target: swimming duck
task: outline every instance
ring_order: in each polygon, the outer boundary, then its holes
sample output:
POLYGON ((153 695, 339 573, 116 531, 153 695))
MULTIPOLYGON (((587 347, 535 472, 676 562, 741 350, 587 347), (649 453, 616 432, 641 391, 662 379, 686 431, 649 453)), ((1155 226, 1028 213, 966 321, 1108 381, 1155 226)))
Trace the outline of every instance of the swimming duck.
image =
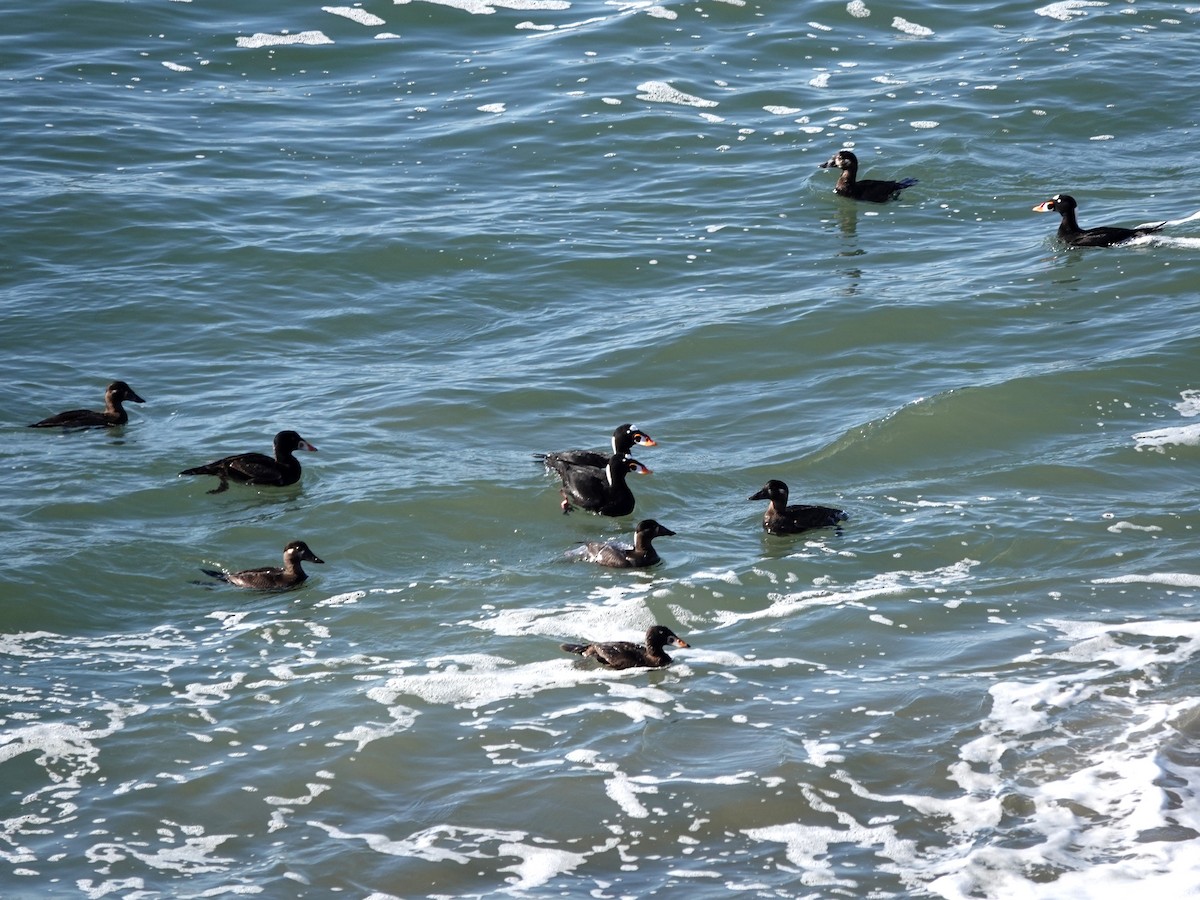
POLYGON ((304 541, 292 541, 284 548, 283 555, 284 567, 265 567, 230 573, 206 569, 201 570, 205 574, 225 582, 241 587, 267 591, 280 591, 292 589, 300 585, 309 576, 302 570, 301 561, 307 561, 319 564, 325 562, 314 554, 304 541))
POLYGON ((277 433, 274 439, 274 458, 256 452, 226 457, 204 465, 182 471, 179 475, 213 475, 220 479, 218 487, 207 492, 213 494, 223 492, 228 489, 228 480, 246 484, 284 486, 297 482, 301 476, 301 465, 293 455, 296 450, 317 451, 316 447, 305 440, 295 431, 286 430, 277 433))
MULTIPOLYGON (((627 456, 635 444, 649 447, 656 446, 656 443, 648 434, 628 423, 619 426, 614 430, 611 441, 612 456, 627 456)), ((586 450, 567 450, 551 453, 534 453, 535 458, 544 461, 552 459, 572 465, 583 465, 601 468, 606 466, 610 456, 600 451, 586 450)))
POLYGON ((1059 212, 1061 219, 1057 232, 1057 237, 1068 245, 1080 247, 1097 246, 1111 246, 1125 242, 1134 238, 1154 233, 1163 228, 1166 222, 1134 228, 1107 226, 1083 229, 1079 225, 1076 217, 1077 201, 1070 195, 1058 194, 1050 199, 1032 208, 1036 212, 1059 212))
POLYGON ((571 551, 572 555, 600 565, 619 568, 637 568, 653 566, 662 561, 652 545, 653 538, 665 536, 673 536, 677 534, 651 518, 639 522, 636 527, 633 547, 615 542, 588 541, 575 550, 571 551))
POLYGON ((637 667, 666 667, 673 659, 662 649, 667 645, 685 648, 691 646, 664 625, 655 625, 646 630, 645 645, 622 641, 602 643, 580 644, 565 643, 560 645, 563 651, 595 659, 607 668, 622 669, 637 667))
POLYGON ((558 474, 562 482, 560 490, 562 498, 561 506, 564 513, 569 513, 574 506, 600 515, 621 516, 631 514, 635 505, 635 498, 626 483, 626 476, 631 472, 650 475, 652 471, 631 457, 611 456, 604 468, 570 465, 555 459, 546 458, 546 466, 558 474))
POLYGON ((126 402, 144 403, 143 399, 134 392, 125 381, 113 381, 107 388, 105 394, 105 411, 96 411, 81 409, 65 411, 32 424, 28 427, 54 427, 73 428, 96 427, 111 427, 127 424, 128 414, 122 404, 126 402))
POLYGON ((761 490, 750 496, 747 500, 770 500, 769 505, 764 515, 762 526, 766 532, 777 535, 792 534, 823 527, 835 526, 849 517, 844 511, 834 508, 811 505, 787 505, 789 491, 785 482, 770 479, 761 490))
POLYGON ((834 189, 834 193, 851 199, 882 203, 897 195, 904 189, 916 184, 918 180, 914 178, 907 178, 900 181, 875 180, 867 179, 857 182, 858 161, 856 155, 848 150, 840 150, 818 168, 836 168, 842 170, 834 189))

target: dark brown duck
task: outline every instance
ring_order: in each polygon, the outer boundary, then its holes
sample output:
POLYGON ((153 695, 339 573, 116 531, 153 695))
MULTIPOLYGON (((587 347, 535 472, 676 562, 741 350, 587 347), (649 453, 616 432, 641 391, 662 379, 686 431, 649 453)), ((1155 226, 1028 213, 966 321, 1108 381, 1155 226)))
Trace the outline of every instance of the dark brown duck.
POLYGON ((789 489, 783 481, 769 480, 762 489, 750 496, 748 500, 770 500, 762 522, 762 528, 769 533, 777 535, 793 534, 824 527, 835 527, 848 518, 847 514, 839 509, 815 505, 788 505, 789 489))
POLYGON ((604 566, 618 568, 639 568, 657 565, 661 560, 652 543, 654 538, 675 535, 676 533, 652 519, 645 519, 636 524, 633 547, 621 543, 593 541, 586 542, 580 547, 570 552, 570 555, 604 566))
POLYGON ((34 423, 30 427, 47 428, 56 427, 69 428, 112 427, 127 424, 128 414, 123 406, 124 402, 144 403, 143 399, 134 392, 125 381, 113 381, 107 388, 105 394, 105 410, 99 411, 82 409, 68 410, 34 423))
POLYGON ((867 179, 857 180, 858 160, 855 154, 848 150, 840 150, 818 168, 835 168, 842 171, 834 188, 835 194, 855 200, 882 203, 898 195, 901 191, 919 182, 914 178, 907 178, 897 181, 867 179))
POLYGON ((230 573, 207 569, 200 570, 205 574, 222 581, 241 587, 265 591, 278 591, 289 590, 302 584, 308 577, 301 565, 302 560, 320 564, 325 562, 314 554, 304 541, 292 541, 284 548, 283 555, 284 567, 265 567, 230 573))
POLYGON ((294 455, 296 449, 315 452, 317 448, 306 441, 296 431, 286 430, 277 433, 274 439, 274 458, 261 453, 248 453, 226 457, 207 464, 182 471, 181 476, 211 475, 220 479, 218 486, 207 493, 219 493, 227 490, 229 481, 258 485, 286 486, 297 482, 301 476, 301 465, 294 455))
POLYGON ((691 646, 672 632, 670 628, 656 624, 647 630, 644 645, 624 641, 582 644, 563 643, 559 646, 566 652, 593 658, 608 668, 621 669, 640 667, 660 668, 669 665, 673 659, 663 650, 668 645, 684 648, 691 646))

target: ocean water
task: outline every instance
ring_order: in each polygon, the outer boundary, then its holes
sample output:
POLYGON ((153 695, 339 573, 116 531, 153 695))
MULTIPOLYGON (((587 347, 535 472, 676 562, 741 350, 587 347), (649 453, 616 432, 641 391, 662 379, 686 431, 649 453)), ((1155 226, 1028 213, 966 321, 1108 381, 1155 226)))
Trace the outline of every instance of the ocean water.
POLYGON ((416 0, 327 7, 294 3, 49 0, 8 12, 0 45, 2 441, 0 461, 0 897, 291 897, 1083 898, 1200 896, 1200 512, 1200 193, 1196 191, 1200 6, 1160 2, 954 3, 551 0, 416 0), (632 517, 561 514, 556 484, 531 453, 604 444, 621 421, 651 433, 632 517), (266 449, 284 427, 313 442, 299 485, 208 494, 214 480, 176 473, 229 453, 266 449), (558 650, 560 641, 636 638, 658 621, 689 641, 666 670, 602 671, 558 650), (1160 234, 1109 250, 1066 250, 1034 205, 1061 191, 1077 197, 1083 226, 1172 221, 1160 234), (745 500, 771 477, 789 483, 794 500, 845 508, 845 526, 782 539, 760 531, 762 504, 745 500), (580 540, 627 538, 643 516, 678 532, 656 542, 664 564, 645 572, 607 571, 565 556, 580 540), (298 538, 325 560, 298 591, 241 592, 200 573, 271 565, 298 538), (145 397, 121 429, 60 433, 24 426, 63 408, 96 407, 115 378, 145 397), (842 146, 858 153, 864 177, 919 178, 901 199, 882 206, 839 199, 820 164, 842 146))

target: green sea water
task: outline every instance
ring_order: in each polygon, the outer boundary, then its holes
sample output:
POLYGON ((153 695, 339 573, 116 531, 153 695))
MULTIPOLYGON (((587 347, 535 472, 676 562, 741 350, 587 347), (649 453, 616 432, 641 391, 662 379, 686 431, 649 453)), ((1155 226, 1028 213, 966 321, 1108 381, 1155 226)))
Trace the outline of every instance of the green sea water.
POLYGON ((1137 887, 1169 898, 1198 896, 1200 748, 1196 462, 1200 461, 1200 222, 1196 221, 1198 9, 1173 3, 938 4, 418 0, 353 6, 56 0, 10 12, 0 39, 1 365, 7 387, 0 461, 0 897, 472 897, 1107 898, 1137 887), (561 513, 557 485, 532 453, 604 444, 622 421, 651 433, 632 517, 561 513), (177 473, 233 452, 267 451, 276 431, 294 428, 315 445, 299 485, 209 493, 215 482, 177 473), (691 643, 666 670, 608 673, 560 652, 561 641, 636 638, 660 621, 691 643), (1108 250, 1067 250, 1033 206, 1060 192, 1077 197, 1083 226, 1172 221, 1159 235, 1108 250), (786 539, 763 534, 754 493, 770 477, 788 482, 794 500, 844 508, 845 526, 786 539), (664 564, 646 572, 610 572, 564 556, 578 541, 627 538, 645 516, 678 532, 656 542, 664 564), (239 592, 200 573, 272 565, 296 538, 326 561, 289 594, 239 592), (96 407, 115 378, 146 399, 117 430, 59 433, 25 426, 63 408, 96 407), (841 200, 821 163, 842 146, 857 152, 864 176, 919 180, 886 206, 841 200))

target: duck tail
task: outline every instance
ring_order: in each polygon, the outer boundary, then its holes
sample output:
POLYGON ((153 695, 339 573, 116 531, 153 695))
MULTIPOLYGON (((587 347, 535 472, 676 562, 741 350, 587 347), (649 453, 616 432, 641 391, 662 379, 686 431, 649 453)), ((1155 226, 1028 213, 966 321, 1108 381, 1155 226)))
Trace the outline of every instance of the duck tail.
POLYGON ((201 572, 204 574, 221 581, 226 582, 228 581, 228 577, 227 573, 215 570, 205 569, 201 568, 201 572))
POLYGON ((910 187, 918 183, 919 180, 915 178, 905 178, 898 182, 899 186, 899 189, 902 189, 910 187))
POLYGON ((588 645, 568 643, 564 643, 559 646, 564 651, 570 653, 581 655, 585 654, 588 645))

